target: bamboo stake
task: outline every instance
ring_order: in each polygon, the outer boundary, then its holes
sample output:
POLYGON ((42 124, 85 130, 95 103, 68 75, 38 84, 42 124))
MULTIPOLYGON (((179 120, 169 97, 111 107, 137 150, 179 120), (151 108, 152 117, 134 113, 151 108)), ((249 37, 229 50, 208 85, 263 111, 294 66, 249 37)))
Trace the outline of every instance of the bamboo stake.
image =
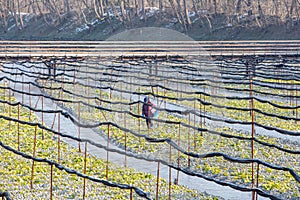
POLYGON ((130 200, 134 199, 133 198, 133 190, 134 189, 130 188, 130 200))
MULTIPOLYGON (((166 80, 164 80, 164 98, 166 95, 166 88, 165 90, 166 86, 166 80)), ((164 109, 166 109, 166 98, 164 101, 164 109)))
MULTIPOLYGON (((190 152, 190 129, 189 127, 188 134, 188 152, 190 152)), ((190 167, 190 156, 188 156, 188 167, 190 167)), ((189 112, 188 121, 189 126, 190 124, 190 114, 189 112)))
POLYGON ((160 162, 158 162, 157 173, 157 177, 156 192, 156 200, 160 199, 158 198, 159 196, 158 192, 159 194, 159 184, 160 170, 160 162))
MULTIPOLYGON (((298 97, 298 88, 296 85, 296 97, 298 97)), ((298 118, 298 108, 296 108, 296 118, 298 118)), ((296 107, 298 107, 298 98, 296 98, 296 107)), ((297 122, 298 122, 298 121, 297 120, 297 122)))
POLYGON ((53 165, 52 164, 50 165, 51 169, 50 184, 50 200, 54 199, 53 198, 53 165))
POLYGON ((20 121, 19 123, 20 117, 20 105, 19 103, 17 109, 18 107, 18 121, 17 125, 18 133, 18 151, 20 151, 20 121))
MULTIPOLYGON (((4 101, 6 101, 6 88, 7 84, 6 86, 6 81, 4 81, 4 89, 5 87, 4 92, 4 101)), ((6 104, 3 105, 4 108, 4 112, 6 112, 6 104)), ((8 104, 8 106, 9 106, 9 105, 8 104)))
MULTIPOLYGON (((124 161, 124 167, 128 166, 127 165, 127 133, 128 132, 124 131, 124 135, 125 149, 125 153, 124 158, 125 156, 124 161)), ((126 116, 124 112, 124 126, 126 129, 126 116)))
MULTIPOLYGON (((257 165, 257 171, 256 184, 256 188, 258 188, 259 182, 259 162, 257 165)), ((256 200, 258 199, 258 195, 256 192, 256 200)))
MULTIPOLYGON (((60 135, 58 135, 58 142, 57 140, 58 146, 58 163, 60 163, 60 135)), ((60 113, 58 113, 58 131, 60 134, 60 113)))
MULTIPOLYGON (((44 96, 41 97, 42 101, 42 125, 44 125, 44 111, 43 113, 44 109, 44 96)), ((44 140, 44 129, 42 129, 42 140, 44 140)))
MULTIPOLYGON (((9 89, 9 103, 11 103, 11 89, 9 89)), ((9 106, 9 117, 11 117, 11 113, 12 109, 11 111, 11 106, 9 106)), ((9 122, 9 130, 11 130, 11 119, 9 122)), ((10 85, 10 81, 9 84, 7 85, 10 85)))
MULTIPOLYGON (((178 146, 180 146, 181 135, 180 134, 180 124, 178 124, 178 146)), ((180 151, 178 151, 178 156, 177 163, 179 169, 180 166, 180 151)), ((180 183, 179 182, 179 172, 181 171, 177 170, 177 177, 175 185, 176 184, 180 183)))
MULTIPOLYGON (((78 121, 80 124, 80 109, 81 111, 80 106, 80 100, 78 103, 78 121)), ((78 138, 80 139, 81 135, 80 137, 80 132, 81 128, 82 127, 78 126, 78 138)), ((81 151, 80 141, 78 143, 78 149, 80 153, 81 151)))
POLYGON ((22 74, 22 105, 24 102, 24 74, 22 74))
MULTIPOLYGON (((84 157, 84 174, 86 174, 87 160, 87 144, 88 146, 87 142, 85 142, 85 146, 84 157)), ((85 199, 86 193, 86 178, 84 178, 83 189, 83 199, 85 199)))
MULTIPOLYGON (((169 167, 169 200, 171 200, 171 194, 172 190, 171 192, 172 182, 172 169, 173 168, 169 167)), ((170 157, 169 161, 171 164, 172 160, 172 147, 170 144, 170 149, 169 150, 170 152, 169 157, 170 157)))
MULTIPOLYGON (((205 127, 206 123, 206 117, 205 119, 206 113, 206 105, 204 104, 203 107, 203 115, 204 115, 203 120, 203 124, 205 127)), ((204 99, 203 97, 204 102, 206 101, 206 95, 204 95, 204 99)), ((204 86, 204 93, 206 93, 206 86, 204 86)))
MULTIPOLYGON (((251 149, 251 157, 253 161, 254 158, 254 136, 255 132, 254 121, 254 114, 255 114, 254 110, 254 106, 253 89, 253 82, 251 77, 250 82, 250 89, 251 105, 251 122, 252 120, 251 126, 252 132, 251 149)), ((254 188, 254 163, 252 160, 252 188, 254 188)), ((253 189, 252 194, 252 200, 256 199, 255 198, 255 192, 253 189)))
MULTIPOLYGON (((31 83, 29 83, 29 94, 30 92, 29 99, 29 106, 32 107, 31 96, 31 83)), ((31 121, 31 116, 32 112, 33 111, 29 110, 29 121, 31 121)))
MULTIPOLYGON (((37 130, 37 126, 35 126, 34 138, 33 151, 33 157, 37 156, 36 155, 36 140, 37 130)), ((32 160, 32 168, 31 175, 30 188, 33 189, 33 185, 34 173, 34 160, 32 160)))
MULTIPOLYGON (((107 156, 106 165, 106 180, 108 180, 108 175, 109 165, 108 167, 109 163, 109 152, 107 149, 106 153, 107 151, 107 155, 105 156, 107 156)), ((110 134, 110 124, 108 124, 108 130, 107 135, 108 133, 107 138, 107 148, 109 148, 110 134)))

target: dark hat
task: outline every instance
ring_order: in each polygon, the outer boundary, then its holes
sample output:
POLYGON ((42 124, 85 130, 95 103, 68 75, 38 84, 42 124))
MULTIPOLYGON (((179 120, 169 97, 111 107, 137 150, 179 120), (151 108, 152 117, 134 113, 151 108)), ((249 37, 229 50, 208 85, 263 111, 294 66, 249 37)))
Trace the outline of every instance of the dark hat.
POLYGON ((148 98, 147 95, 144 99, 144 102, 147 103, 148 102, 148 98))

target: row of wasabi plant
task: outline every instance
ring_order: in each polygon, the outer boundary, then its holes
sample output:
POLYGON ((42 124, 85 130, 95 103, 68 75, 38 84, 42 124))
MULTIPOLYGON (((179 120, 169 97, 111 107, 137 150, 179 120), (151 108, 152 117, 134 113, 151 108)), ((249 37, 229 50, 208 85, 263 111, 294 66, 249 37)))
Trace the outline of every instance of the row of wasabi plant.
MULTIPOLYGON (((84 153, 78 151, 78 148, 72 146, 62 140, 58 140, 59 136, 51 132, 44 130, 37 126, 32 126, 9 120, 10 119, 18 119, 25 122, 38 123, 42 123, 34 114, 27 109, 21 106, 11 106, 5 103, 1 103, 0 110, 0 115, 3 116, 0 121, 0 140, 2 144, 16 150, 33 157, 45 159, 56 162, 65 167, 98 179, 105 180, 119 184, 128 184, 140 188, 144 191, 149 193, 151 198, 156 198, 157 178, 153 175, 136 171, 132 169, 109 162, 109 167, 108 176, 106 172, 107 161, 90 154, 85 157, 84 153), (86 169, 84 166, 86 161, 86 169)), ((12 199, 48 199, 51 197, 55 199, 79 199, 83 198, 90 199, 129 199, 131 195, 133 199, 144 199, 133 192, 133 194, 128 190, 124 190, 88 180, 55 167, 51 171, 51 166, 45 162, 35 162, 31 159, 25 158, 10 151, 4 148, 0 147, 0 155, 1 159, 0 170, 2 176, 0 184, 1 190, 9 192, 12 199)), ((171 197, 174 199, 218 199, 185 187, 172 184, 172 189, 171 197)), ((159 199, 169 199, 169 183, 164 179, 160 178, 159 182, 158 195, 159 199)), ((8 98, 7 91, 0 90, 0 99, 9 102, 18 102, 14 97, 8 98)))
MULTIPOLYGON (((148 131, 145 127, 145 123, 143 119, 135 117, 127 113, 112 112, 99 109, 92 107, 86 107, 82 105, 80 111, 80 120, 90 123, 98 121, 110 121, 119 125, 120 127, 127 128, 136 133, 144 134, 145 136, 155 138, 170 138, 187 151, 200 154, 215 152, 223 152, 233 157, 246 159, 251 157, 251 141, 228 138, 205 132, 201 132, 192 128, 181 126, 179 131, 178 125, 164 123, 161 121, 155 121, 155 128, 148 131)), ((173 164, 187 168, 191 171, 208 175, 231 182, 251 187, 252 177, 251 165, 240 164, 227 161, 220 157, 201 159, 192 158, 173 150, 171 155, 173 164)), ((125 95, 118 92, 112 92, 87 87, 79 84, 75 86, 74 85, 64 84, 64 89, 70 90, 76 86, 75 94, 85 94, 90 97, 97 97, 107 101, 116 102, 120 102, 115 104, 105 103, 94 100, 82 98, 77 95, 63 94, 66 99, 85 102, 91 105, 122 111, 129 111, 137 115, 141 115, 141 108, 142 104, 126 105, 120 104, 130 102, 130 95, 125 95)), ((167 160, 169 159, 170 155, 169 145, 165 143, 149 143, 143 137, 139 137, 115 127, 110 128, 111 133, 110 137, 111 141, 128 151, 149 156, 154 156, 167 160)), ((299 196, 299 184, 289 173, 275 170, 261 166, 259 171, 258 182, 258 187, 271 193, 284 196, 284 198, 293 198, 299 196)), ((298 155, 287 153, 277 149, 267 147, 261 144, 255 144, 254 157, 276 165, 289 167, 299 172, 299 167, 297 163, 298 155)), ((200 126, 199 117, 188 119, 188 116, 182 117, 167 112, 161 111, 157 120, 173 121, 191 125, 197 128, 206 128, 210 130, 235 136, 244 136, 251 138, 250 133, 246 131, 242 131, 231 128, 219 126, 212 123, 202 123, 200 126)), ((221 109, 211 106, 206 106, 205 109, 206 114, 220 116, 243 121, 251 121, 251 116, 249 111, 243 112, 236 110, 221 109)), ((298 123, 290 121, 291 125, 284 123, 284 120, 274 120, 270 117, 265 117, 257 114, 255 118, 256 122, 288 130, 297 130, 298 123)), ((207 96, 204 100, 219 105, 240 108, 249 108, 249 100, 228 100, 224 101, 207 96)), ((298 144, 258 134, 255 136, 258 140, 290 149, 299 149, 298 144)), ((259 102, 255 102, 256 108, 271 113, 275 113, 279 115, 291 116, 293 115, 290 110, 273 108, 270 104, 266 104, 259 102)), ((170 103, 178 105, 185 108, 198 111, 200 107, 205 108, 198 101, 192 102, 186 101, 166 100, 170 103)), ((78 104, 74 103, 63 103, 65 108, 70 109, 75 115, 78 114, 78 104)), ((159 92, 155 95, 164 95, 170 97, 176 97, 176 92, 159 92)), ((135 89, 135 91, 147 93, 152 92, 152 88, 145 89, 135 89)), ((107 132, 107 127, 100 127, 100 134, 105 135, 107 132)), ((183 97, 191 98, 196 96, 183 94, 180 96, 183 97)), ((285 104, 279 100, 275 103, 281 105, 285 104)), ((49 95, 50 90, 46 91, 49 95)), ((159 104, 162 101, 158 99, 159 104)), ((122 89, 126 88, 122 85, 122 89)), ((143 98, 141 95, 139 99, 143 98)))

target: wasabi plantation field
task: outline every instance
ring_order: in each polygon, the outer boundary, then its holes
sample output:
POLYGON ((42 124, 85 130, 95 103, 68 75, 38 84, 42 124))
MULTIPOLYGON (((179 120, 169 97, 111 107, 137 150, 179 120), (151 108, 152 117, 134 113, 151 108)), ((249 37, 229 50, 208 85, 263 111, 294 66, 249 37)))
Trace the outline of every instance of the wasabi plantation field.
POLYGON ((146 57, 140 58, 118 57, 90 57, 78 58, 53 56, 45 58, 29 59, 24 58, 1 60, 0 73, 0 194, 5 199, 212 199, 291 199, 295 200, 300 198, 300 100, 300 60, 295 57, 283 58, 279 56, 217 57, 211 58, 195 57, 146 57), (147 128, 142 111, 144 97, 149 97, 159 114, 152 119, 153 125, 151 129, 147 128))

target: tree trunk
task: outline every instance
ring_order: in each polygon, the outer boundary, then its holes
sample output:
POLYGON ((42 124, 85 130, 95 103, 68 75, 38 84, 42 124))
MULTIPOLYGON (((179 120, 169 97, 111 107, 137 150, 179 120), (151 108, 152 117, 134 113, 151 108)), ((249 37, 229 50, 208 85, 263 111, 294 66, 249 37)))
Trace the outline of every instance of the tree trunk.
POLYGON ((8 23, 9 19, 8 15, 9 17, 9 12, 7 2, 4 2, 0 3, 1 8, 0 9, 0 13, 1 11, 0 15, 1 17, 0 19, 2 18, 3 27, 5 31, 6 32, 8 28, 8 23))
POLYGON ((185 19, 186 17, 187 26, 189 27, 191 25, 191 21, 189 15, 188 7, 187 6, 186 0, 183 0, 184 5, 185 19))
POLYGON ((111 5, 114 13, 115 14, 113 15, 121 21, 123 21, 122 17, 120 16, 116 8, 114 3, 113 2, 112 0, 111 5))
POLYGON ((297 21, 299 21, 300 17, 299 10, 300 1, 298 0, 297 0, 296 7, 296 8, 297 21), (297 5, 297 3, 298 3, 298 4, 297 5))
POLYGON ((172 8, 175 13, 176 17, 181 25, 182 24, 184 23, 182 22, 179 14, 176 8, 175 4, 173 0, 169 0, 170 4, 172 8))
POLYGON ((159 10, 162 14, 163 10, 163 0, 159 0, 159 10))
POLYGON ((81 2, 85 5, 87 9, 91 9, 90 8, 88 4, 89 3, 85 1, 87 0, 81 0, 81 2))
POLYGON ((144 20, 146 20, 145 6, 145 0, 142 0, 142 15, 144 20))
POLYGON ((262 0, 258 0, 258 12, 260 20, 258 20, 262 22, 261 26, 264 26, 265 22, 265 19, 263 11, 261 7, 261 2, 260 1, 262 0))
POLYGON ((236 6, 236 13, 239 14, 240 14, 241 10, 241 6, 242 0, 238 0, 236 6))
POLYGON ((248 0, 247 3, 248 17, 251 17, 253 13, 252 8, 252 0, 248 0))
POLYGON ((101 19, 101 17, 99 13, 98 12, 98 8, 96 0, 93 0, 93 9, 95 13, 96 17, 96 18, 101 19))
POLYGON ((85 24, 89 25, 90 24, 87 20, 86 16, 83 10, 84 9, 80 9, 81 13, 83 17, 83 19, 85 23, 85 24))
MULTIPOLYGON (((187 23, 184 16, 183 12, 181 8, 181 0, 177 0, 177 11, 180 18, 180 20, 182 23, 184 27, 185 31, 187 31, 187 23)), ((176 7, 175 8, 176 10, 176 7)))
POLYGON ((37 17, 38 15, 35 3, 33 2, 31 3, 32 11, 34 14, 34 20, 37 21, 37 17))
POLYGON ((59 18, 60 21, 61 19, 61 17, 59 9, 58 11, 59 6, 57 6, 55 1, 54 0, 50 0, 48 1, 49 3, 50 8, 51 6, 52 13, 57 15, 59 18))
POLYGON ((214 13, 216 16, 217 12, 217 4, 216 0, 213 0, 214 6, 214 13))
POLYGON ((20 0, 17 0, 17 5, 18 9, 17 7, 18 11, 18 15, 20 23, 21 29, 25 28, 24 27, 24 25, 21 12, 20 4, 20 0))
POLYGON ((261 18, 265 17, 264 16, 261 6, 261 4, 260 0, 258 0, 258 13, 261 18))
POLYGON ((298 9, 295 7, 297 7, 297 3, 296 0, 292 0, 292 2, 290 8, 290 12, 289 10, 290 17, 293 17, 294 11, 294 10, 298 9))
POLYGON ((212 28, 212 24, 208 16, 206 14, 205 17, 207 20, 209 25, 210 31, 211 31, 213 27, 212 28))
POLYGON ((99 0, 99 10, 101 18, 105 17, 104 16, 104 13, 103 0, 99 0))
POLYGON ((111 20, 109 10, 109 4, 108 0, 104 0, 103 4, 104 2, 104 11, 106 14, 109 22, 110 24, 111 20))
POLYGON ((71 9, 70 10, 70 5, 69 0, 65 0, 64 2, 64 6, 66 10, 67 16, 69 14, 71 9))
POLYGON ((51 26, 51 24, 47 21, 46 17, 41 8, 39 4, 40 1, 39 0, 35 0, 35 2, 39 11, 39 12, 43 19, 45 23, 49 26, 51 26))
POLYGON ((178 12, 182 22, 183 22, 183 26, 186 33, 188 29, 188 27, 187 21, 184 16, 186 14, 182 13, 185 11, 182 11, 181 6, 181 1, 179 0, 177 0, 177 5, 178 3, 177 9, 178 7, 178 12))
POLYGON ((13 1, 15 0, 11 1, 11 5, 9 7, 10 12, 12 15, 14 19, 16 27, 19 29, 19 23, 18 19, 17 10, 15 3, 15 1, 13 1))
POLYGON ((275 11, 275 15, 278 16, 278 6, 276 0, 273 0, 274 9, 275 11))
POLYGON ((119 2, 121 11, 121 14, 124 22, 128 21, 127 20, 127 18, 125 10, 125 5, 124 0, 120 0, 119 2))

